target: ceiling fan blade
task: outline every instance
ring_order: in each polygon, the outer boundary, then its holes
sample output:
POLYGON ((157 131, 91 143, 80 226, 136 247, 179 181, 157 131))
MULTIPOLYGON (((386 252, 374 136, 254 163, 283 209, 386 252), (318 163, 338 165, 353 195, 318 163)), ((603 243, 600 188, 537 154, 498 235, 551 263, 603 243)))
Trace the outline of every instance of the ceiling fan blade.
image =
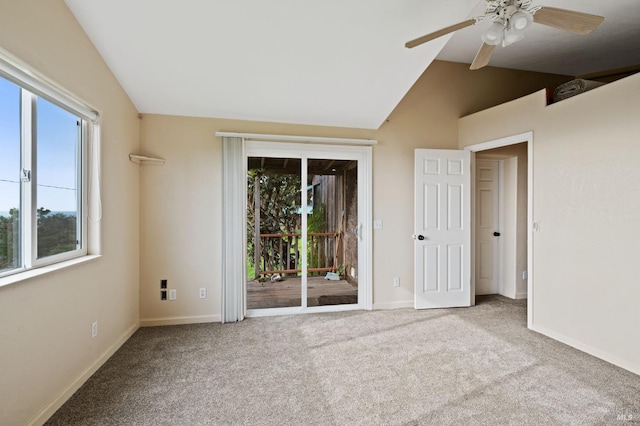
POLYGON ((437 38, 458 30, 475 24, 477 21, 473 17, 472 19, 452 25, 434 32, 415 39, 410 41, 405 44, 405 47, 412 48, 437 38))
POLYGON ((559 29, 573 32, 582 35, 588 34, 600 25, 603 21, 605 17, 575 11, 549 7, 543 7, 536 11, 533 17, 534 22, 559 29))
POLYGON ((470 67, 471 70, 476 70, 485 66, 488 64, 495 48, 496 48, 496 45, 490 45, 486 43, 483 43, 470 67))

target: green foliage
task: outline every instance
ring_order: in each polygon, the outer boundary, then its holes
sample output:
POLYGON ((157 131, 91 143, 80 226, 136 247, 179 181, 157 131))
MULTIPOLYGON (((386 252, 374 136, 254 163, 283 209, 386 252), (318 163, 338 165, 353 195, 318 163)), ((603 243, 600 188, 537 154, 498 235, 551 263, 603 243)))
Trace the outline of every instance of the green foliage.
MULTIPOLYGON (((327 232, 326 217, 326 205, 323 203, 317 203, 313 208, 312 214, 308 215, 307 222, 307 228, 309 233, 318 233, 327 232)), ((324 241, 323 239, 315 241, 309 237, 307 245, 307 257, 309 265, 320 265, 320 254, 321 246, 319 241, 324 241)))
MULTIPOLYGON (((44 208, 37 209, 38 257, 44 257, 75 250, 77 246, 76 225, 76 217, 62 213, 53 213, 49 210, 44 208)), ((14 269, 19 267, 20 239, 20 218, 19 209, 10 209, 9 217, 0 216, 0 271, 14 269)))
POLYGON ((323 203, 317 203, 313 208, 312 214, 308 216, 307 221, 308 228, 308 232, 314 233, 327 232, 326 227, 326 205, 323 203))
POLYGON ((346 265, 343 263, 342 263, 337 267, 336 271, 342 279, 345 279, 346 275, 346 265))
POLYGON ((246 276, 247 280, 253 280, 255 277, 255 266, 252 261, 251 259, 247 259, 246 272, 246 276))
POLYGON ((260 191, 260 233, 293 233, 299 226, 299 214, 300 204, 299 193, 301 184, 299 175, 277 174, 268 173, 261 169, 248 171, 248 222, 252 228, 254 221, 254 199, 255 179, 258 178, 260 191))
POLYGON ((52 214, 50 210, 43 208, 37 209, 38 231, 38 257, 44 257, 75 250, 77 246, 76 225, 76 217, 59 213, 52 214))
POLYGON ((18 267, 19 259, 19 245, 20 241, 19 224, 19 213, 18 209, 11 209, 9 213, 9 217, 0 216, 0 271, 5 270, 13 269, 18 267))
MULTIPOLYGON (((300 175, 271 172, 263 169, 248 170, 247 182, 247 277, 255 278, 255 256, 254 237, 256 232, 263 234, 301 234, 301 190, 302 184, 300 175), (255 188, 259 187, 260 230, 255 230, 256 199, 255 188)), ((325 237, 309 238, 306 248, 302 246, 301 241, 295 237, 284 236, 263 238, 260 256, 260 270, 301 269, 301 253, 306 250, 309 267, 318 267, 321 263, 325 265, 327 242, 325 237)), ((327 205, 317 202, 313 204, 313 198, 309 198, 309 205, 313 205, 313 210, 307 217, 307 230, 310 234, 327 232, 327 205)), ((311 191, 305 191, 307 197, 312 196, 311 191)))
MULTIPOLYGON (((260 197, 260 228, 259 233, 266 234, 282 234, 299 232, 300 222, 300 193, 301 181, 299 175, 270 173, 262 169, 248 170, 247 179, 247 257, 250 262, 255 258, 254 238, 255 234, 255 183, 257 178, 259 183, 260 197)), ((268 253, 267 258, 273 263, 278 263, 283 254, 279 253, 279 242, 274 238, 267 238, 266 247, 262 248, 264 253, 268 253)), ((289 237, 282 237, 286 240, 289 237)), ((266 269, 264 264, 262 269, 266 269)))

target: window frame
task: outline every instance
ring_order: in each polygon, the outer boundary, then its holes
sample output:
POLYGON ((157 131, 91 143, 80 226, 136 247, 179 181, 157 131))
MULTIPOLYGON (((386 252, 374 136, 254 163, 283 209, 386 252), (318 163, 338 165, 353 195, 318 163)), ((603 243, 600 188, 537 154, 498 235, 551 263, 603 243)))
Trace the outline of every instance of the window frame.
MULTIPOLYGON (((88 259, 97 257, 89 255, 90 247, 97 247, 89 239, 89 230, 90 184, 90 166, 95 174, 99 169, 99 161, 94 151, 99 149, 99 116, 98 112, 0 49, 0 77, 20 87, 20 171, 28 170, 30 174, 29 179, 20 179, 20 210, 19 265, 15 268, 0 272, 0 286, 8 284, 69 265, 78 263, 84 257, 88 259), (76 235, 79 241, 74 250, 38 258, 37 183, 37 98, 45 100, 73 115, 78 123, 77 136, 75 174, 77 192, 76 201, 76 235), (90 155, 97 163, 89 166, 90 155), (38 273, 29 272, 40 268, 38 273)), ((93 239, 95 230, 90 234, 93 239)), ((99 191, 97 197, 99 201, 99 191)))

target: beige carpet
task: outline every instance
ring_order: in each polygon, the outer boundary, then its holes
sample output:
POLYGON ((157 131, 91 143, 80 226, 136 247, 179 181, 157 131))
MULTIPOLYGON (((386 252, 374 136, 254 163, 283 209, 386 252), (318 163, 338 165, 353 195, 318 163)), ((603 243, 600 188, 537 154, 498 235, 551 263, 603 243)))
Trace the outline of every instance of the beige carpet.
POLYGON ((208 324, 140 329, 48 422, 52 425, 446 425, 589 425, 636 424, 640 422, 640 377, 526 329, 526 307, 523 301, 513 301, 500 297, 487 297, 474 308, 421 311, 410 310, 355 312, 258 318, 232 324, 208 324))

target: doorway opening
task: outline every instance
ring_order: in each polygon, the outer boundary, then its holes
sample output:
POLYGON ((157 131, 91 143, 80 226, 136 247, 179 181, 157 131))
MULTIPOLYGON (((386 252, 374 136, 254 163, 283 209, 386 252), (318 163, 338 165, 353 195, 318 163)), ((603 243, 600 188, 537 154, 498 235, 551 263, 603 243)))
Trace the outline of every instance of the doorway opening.
POLYGON ((527 142, 482 151, 476 153, 475 196, 475 251, 476 255, 475 270, 476 295, 499 294, 512 299, 525 299, 527 295, 526 281, 527 243, 527 142))
POLYGON ((532 277, 533 259, 532 252, 533 240, 532 206, 533 188, 533 133, 529 132, 472 146, 466 148, 474 153, 474 177, 472 225, 472 301, 477 302, 476 298, 492 294, 497 294, 513 299, 527 299, 527 320, 529 328, 532 323, 533 283, 532 277))

